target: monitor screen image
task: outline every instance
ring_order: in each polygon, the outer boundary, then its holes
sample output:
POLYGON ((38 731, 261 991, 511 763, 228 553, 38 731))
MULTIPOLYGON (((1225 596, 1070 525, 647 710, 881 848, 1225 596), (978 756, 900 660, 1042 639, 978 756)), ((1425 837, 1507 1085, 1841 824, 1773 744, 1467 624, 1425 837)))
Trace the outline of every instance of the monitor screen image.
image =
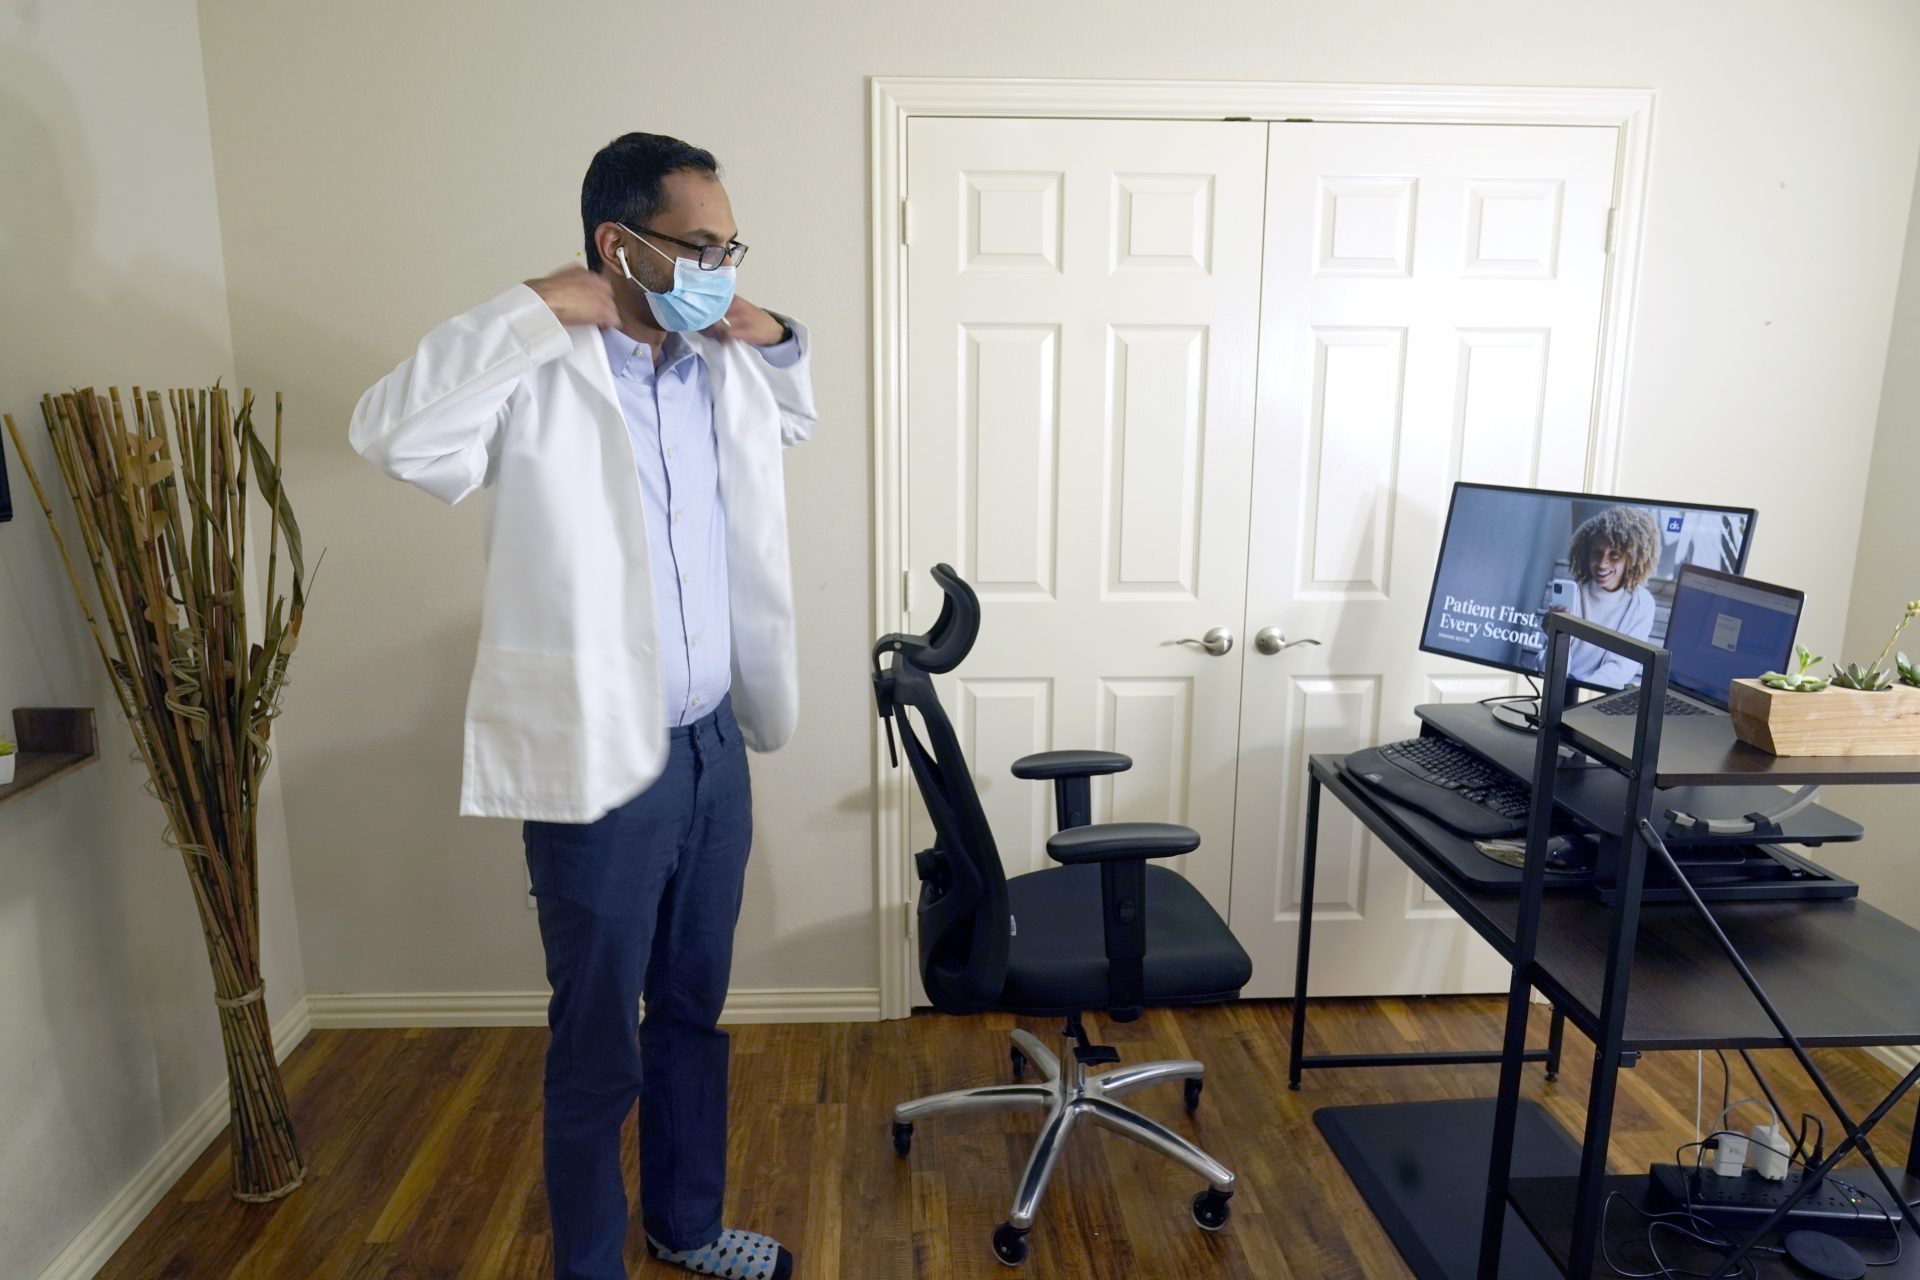
MULTIPOLYGON (((1457 482, 1435 574, 1420 648, 1509 671, 1538 674, 1544 670, 1547 614, 1561 610, 1654 644, 1664 645, 1678 567, 1688 563, 1735 574, 1744 569, 1755 520, 1754 510, 1457 482)), ((1575 640, 1569 654, 1569 678, 1599 689, 1621 689, 1637 680, 1640 667, 1629 659, 1575 640)))

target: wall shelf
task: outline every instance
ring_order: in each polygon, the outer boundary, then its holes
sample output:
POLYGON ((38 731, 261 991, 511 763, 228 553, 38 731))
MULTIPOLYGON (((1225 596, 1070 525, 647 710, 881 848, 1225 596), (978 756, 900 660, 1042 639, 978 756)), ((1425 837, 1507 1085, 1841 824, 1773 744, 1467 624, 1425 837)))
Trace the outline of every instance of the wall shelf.
POLYGON ((94 708, 16 708, 13 713, 13 737, 18 747, 15 778, 11 783, 0 785, 0 808, 98 759, 98 742, 94 708))

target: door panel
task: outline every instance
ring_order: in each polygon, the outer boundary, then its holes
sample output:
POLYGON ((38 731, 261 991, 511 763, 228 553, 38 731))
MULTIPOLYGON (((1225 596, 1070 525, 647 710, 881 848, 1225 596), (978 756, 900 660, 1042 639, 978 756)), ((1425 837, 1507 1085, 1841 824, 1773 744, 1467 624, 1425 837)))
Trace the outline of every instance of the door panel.
MULTIPOLYGON (((1246 661, 1231 924, 1257 962, 1252 995, 1290 992, 1300 906, 1306 758, 1415 734, 1414 706, 1511 692, 1511 677, 1416 650, 1451 485, 1455 478, 1580 489, 1584 485, 1615 147, 1614 131, 1587 128, 1286 124, 1272 125, 1246 632, 1277 625, 1289 638, 1321 641, 1246 661)), ((1312 989, 1318 994, 1426 993, 1505 989, 1498 958, 1337 804, 1322 807, 1312 989)))
POLYGON ((1009 776, 1017 755, 1053 747, 1100 747, 1133 755, 1134 769, 1095 787, 1097 819, 1183 821, 1201 831, 1202 849, 1175 862, 1225 913, 1230 875, 1242 644, 1220 658, 1176 642, 1243 619, 1266 130, 1252 123, 915 119, 909 126, 908 540, 914 628, 929 626, 939 607, 925 570, 945 560, 977 588, 985 613, 978 643, 965 664, 942 684, 1010 873, 1043 867, 1052 817, 1050 788, 1009 776))

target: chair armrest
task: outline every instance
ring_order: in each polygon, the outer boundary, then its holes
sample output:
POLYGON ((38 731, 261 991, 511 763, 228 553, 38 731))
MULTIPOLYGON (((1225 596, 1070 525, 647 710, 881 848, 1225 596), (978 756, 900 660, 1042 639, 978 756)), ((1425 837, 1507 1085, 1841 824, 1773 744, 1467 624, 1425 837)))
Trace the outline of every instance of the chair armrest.
POLYGON ((1053 859, 1065 865, 1092 863, 1100 867, 1104 948, 1108 964, 1108 1016, 1124 1023, 1138 1018, 1144 1010, 1144 958, 1146 943, 1147 859, 1172 857, 1198 849, 1201 836, 1190 828, 1168 823, 1125 822, 1064 828, 1049 839, 1047 849, 1053 859))
POLYGON ((1054 783, 1057 829, 1062 830, 1087 826, 1091 821, 1091 777, 1121 772, 1130 768, 1133 760, 1124 754, 1092 750, 1060 750, 1032 754, 1016 760, 1012 766, 1013 776, 1031 780, 1050 780, 1054 783))
POLYGON ((1121 772, 1130 768, 1133 760, 1124 754, 1092 750, 1056 750, 1028 755, 1015 761, 1010 769, 1015 777, 1030 780, 1052 780, 1061 778, 1099 776, 1121 772))
POLYGON ((1194 851, 1200 844, 1199 834, 1188 827, 1164 823, 1125 822, 1080 826, 1056 832, 1047 842, 1047 852, 1055 861, 1068 865, 1173 857, 1194 851))

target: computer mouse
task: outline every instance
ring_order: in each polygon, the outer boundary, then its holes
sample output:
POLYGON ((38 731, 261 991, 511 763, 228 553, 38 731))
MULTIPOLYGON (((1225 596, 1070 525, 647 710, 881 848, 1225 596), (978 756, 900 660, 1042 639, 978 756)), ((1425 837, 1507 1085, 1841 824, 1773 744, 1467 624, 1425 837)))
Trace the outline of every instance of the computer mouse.
POLYGON ((1556 835, 1550 838, 1547 848, 1547 864, 1549 869, 1575 872, 1591 870, 1594 862, 1598 839, 1590 835, 1569 836, 1556 835))
POLYGON ((1799 1230, 1786 1234, 1783 1243, 1789 1258, 1806 1273, 1827 1280, 1861 1280, 1866 1274, 1866 1265, 1861 1255, 1849 1245, 1836 1237, 1815 1231, 1799 1230))

